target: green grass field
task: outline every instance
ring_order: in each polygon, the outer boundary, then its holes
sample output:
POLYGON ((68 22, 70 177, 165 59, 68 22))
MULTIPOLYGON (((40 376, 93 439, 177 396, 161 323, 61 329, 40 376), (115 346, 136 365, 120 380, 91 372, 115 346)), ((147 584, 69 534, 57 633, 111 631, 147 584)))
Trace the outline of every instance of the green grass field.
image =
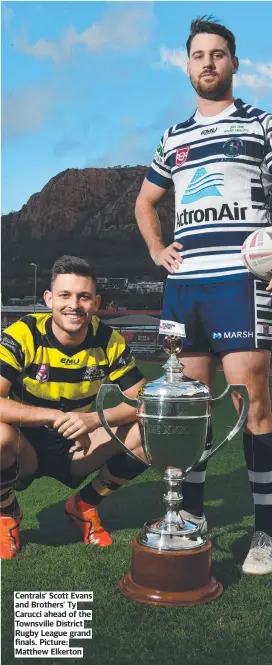
MULTIPOLYGON (((114 546, 103 550, 79 542, 77 529, 68 522, 64 512, 64 503, 70 493, 69 489, 57 482, 47 478, 37 480, 18 497, 25 513, 21 529, 22 550, 18 556, 2 565, 2 665, 33 663, 37 659, 13 658, 13 592, 35 590, 94 591, 92 640, 73 640, 72 646, 84 646, 84 658, 81 662, 99 665, 272 665, 271 608, 271 576, 258 577, 241 575, 241 565, 250 543, 253 520, 253 509, 239 434, 208 466, 205 509, 209 525, 209 531, 213 544, 213 574, 223 583, 225 591, 221 599, 199 607, 154 607, 128 601, 118 593, 117 582, 130 567, 130 541, 139 531, 145 521, 163 514, 164 506, 162 501, 163 483, 155 472, 149 470, 129 485, 103 501, 100 514, 104 525, 114 537, 114 546)), ((223 403, 214 413, 213 424, 215 432, 223 433, 224 427, 233 424, 236 418, 232 406, 223 403)), ((144 371, 150 379, 162 374, 158 365, 144 364, 144 371)), ((39 663, 76 663, 75 659, 39 659, 39 663)), ((224 383, 222 374, 218 372, 216 390, 218 395, 223 389, 224 383)))

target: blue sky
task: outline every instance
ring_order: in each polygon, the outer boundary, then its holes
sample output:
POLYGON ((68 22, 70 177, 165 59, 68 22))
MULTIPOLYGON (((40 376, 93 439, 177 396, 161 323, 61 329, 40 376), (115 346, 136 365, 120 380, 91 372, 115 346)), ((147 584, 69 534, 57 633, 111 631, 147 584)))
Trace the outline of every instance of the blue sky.
POLYGON ((65 169, 124 165, 149 164, 163 131, 169 126, 186 119, 195 110, 194 93, 185 73, 186 59, 185 47, 191 20, 199 15, 213 14, 236 34, 237 54, 242 61, 236 78, 235 95, 266 110, 272 110, 272 66, 271 43, 272 8, 271 2, 198 2, 168 1, 143 2, 36 1, 2 2, 2 213, 20 209, 33 193, 40 191, 49 179, 65 169))

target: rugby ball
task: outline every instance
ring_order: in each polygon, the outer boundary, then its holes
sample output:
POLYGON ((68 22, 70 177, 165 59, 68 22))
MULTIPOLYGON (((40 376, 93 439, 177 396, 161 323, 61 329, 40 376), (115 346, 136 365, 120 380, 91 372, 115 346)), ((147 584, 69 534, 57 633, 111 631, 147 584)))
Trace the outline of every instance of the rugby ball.
POLYGON ((272 229, 267 228, 263 229, 257 229, 247 237, 242 247, 241 254, 244 265, 248 268, 249 271, 262 280, 269 282, 272 278, 272 229))

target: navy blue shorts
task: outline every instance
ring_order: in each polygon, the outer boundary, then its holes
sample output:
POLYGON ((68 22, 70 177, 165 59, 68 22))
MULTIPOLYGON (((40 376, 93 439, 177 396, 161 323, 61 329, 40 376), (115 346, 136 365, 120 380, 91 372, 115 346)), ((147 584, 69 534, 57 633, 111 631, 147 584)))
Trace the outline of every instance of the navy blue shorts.
POLYGON ((267 283, 250 277, 223 282, 204 284, 178 284, 173 280, 167 280, 163 303, 160 330, 160 335, 178 335, 182 337, 184 351, 205 352, 216 354, 234 350, 271 349, 272 343, 272 294, 266 290, 267 283))

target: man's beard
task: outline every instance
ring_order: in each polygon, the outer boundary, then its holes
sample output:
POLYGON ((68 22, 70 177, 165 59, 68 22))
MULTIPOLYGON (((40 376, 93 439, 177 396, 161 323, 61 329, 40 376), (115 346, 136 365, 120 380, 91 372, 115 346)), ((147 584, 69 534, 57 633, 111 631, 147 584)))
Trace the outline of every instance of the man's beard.
POLYGON ((207 84, 207 83, 203 85, 201 78, 196 81, 191 78, 190 76, 190 80, 192 85, 199 96, 205 99, 214 100, 220 100, 224 98, 226 92, 231 88, 232 82, 232 72, 230 72, 228 76, 223 80, 218 82, 216 86, 207 84))
POLYGON ((56 326, 62 330, 64 332, 72 337, 75 336, 83 330, 88 328, 89 322, 85 317, 82 322, 82 323, 79 327, 73 328, 72 323, 69 327, 69 323, 68 321, 66 326, 65 317, 63 322, 62 318, 55 315, 55 318, 53 315, 53 319, 54 321, 56 326))

